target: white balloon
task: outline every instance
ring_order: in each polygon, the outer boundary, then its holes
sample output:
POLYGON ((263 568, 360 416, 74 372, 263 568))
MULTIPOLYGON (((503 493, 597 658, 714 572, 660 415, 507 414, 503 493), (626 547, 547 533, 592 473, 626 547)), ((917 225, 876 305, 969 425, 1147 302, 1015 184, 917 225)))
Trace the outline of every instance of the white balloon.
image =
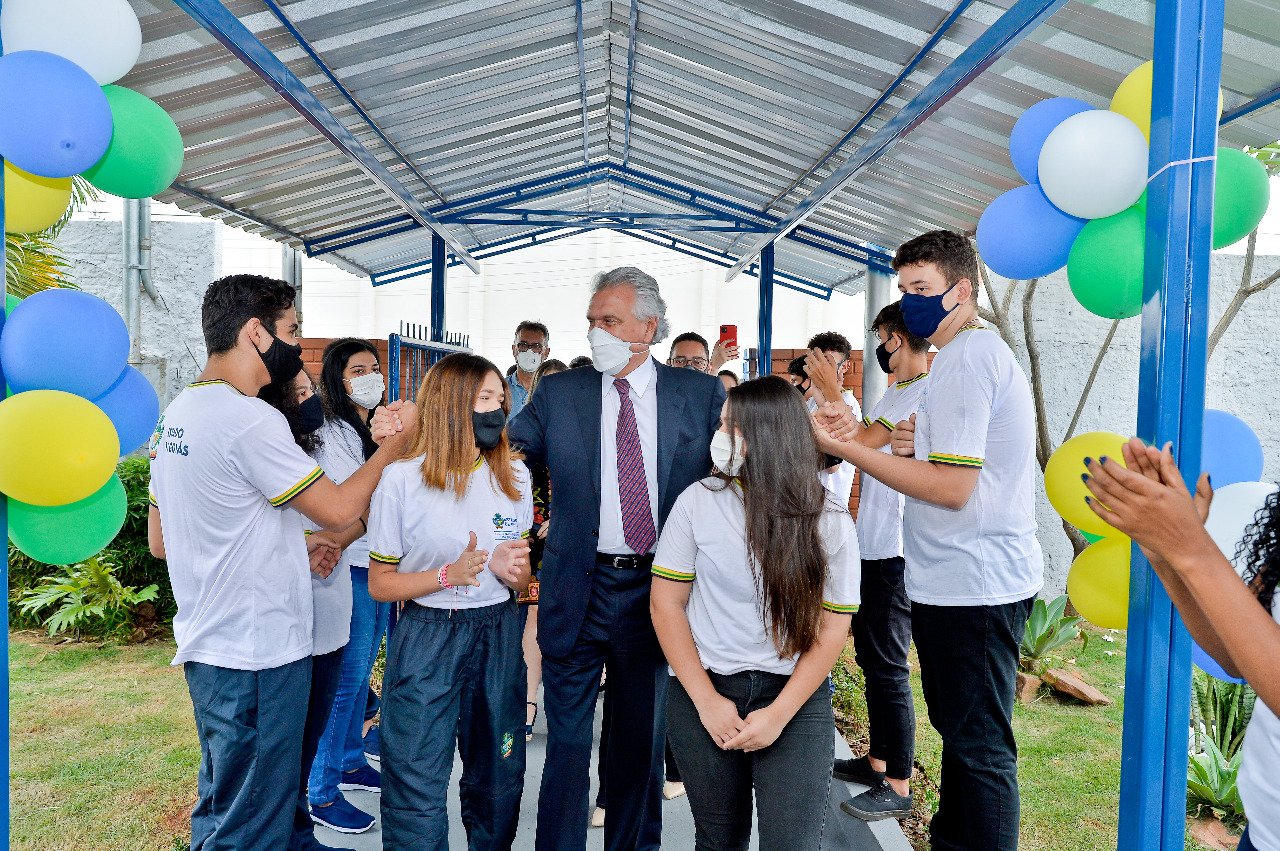
POLYGON ((1040 185, 1048 199, 1064 212, 1080 218, 1095 219, 1114 215, 1130 207, 1138 200, 1146 186, 1148 165, 1148 144, 1140 129, 1129 118, 1107 110, 1091 110, 1074 115, 1061 122, 1047 137, 1042 147, 1038 164, 1040 185))
POLYGON ((1231 561, 1237 572, 1242 574, 1246 565, 1244 559, 1236 560, 1236 553, 1239 545, 1244 538, 1247 529, 1253 522, 1258 511, 1263 508, 1269 496, 1278 489, 1276 484, 1259 482, 1242 482, 1229 485, 1215 491, 1210 513, 1205 525, 1207 530, 1226 558, 1231 561))
POLYGON ((142 39, 139 20, 127 0, 5 0, 0 16, 0 33, 6 53, 28 50, 38 50, 56 54, 72 61, 89 73, 101 85, 112 83, 127 74, 137 61, 141 50, 142 39))

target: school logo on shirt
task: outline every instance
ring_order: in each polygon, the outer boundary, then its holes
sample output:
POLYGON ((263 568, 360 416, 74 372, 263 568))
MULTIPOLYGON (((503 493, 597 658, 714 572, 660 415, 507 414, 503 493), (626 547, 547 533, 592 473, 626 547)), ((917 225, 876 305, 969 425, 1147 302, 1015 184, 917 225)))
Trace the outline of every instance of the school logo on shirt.
POLYGON ((500 749, 501 758, 505 760, 512 755, 514 747, 514 736, 512 732, 508 731, 503 734, 500 749))
POLYGON ((164 416, 162 415, 159 420, 157 426, 149 443, 149 457, 152 462, 156 460, 160 444, 164 434, 164 416))
POLYGON ((514 517, 506 517, 500 513, 494 513, 492 520, 495 530, 512 529, 516 527, 518 519, 514 517))

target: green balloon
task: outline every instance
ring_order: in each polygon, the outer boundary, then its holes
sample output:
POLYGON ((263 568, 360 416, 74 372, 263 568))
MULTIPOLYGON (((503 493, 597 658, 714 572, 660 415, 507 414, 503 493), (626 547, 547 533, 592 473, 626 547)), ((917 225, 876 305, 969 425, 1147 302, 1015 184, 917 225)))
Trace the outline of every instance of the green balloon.
POLYGON ((111 108, 113 123, 112 139, 104 156, 82 174, 92 185, 106 192, 125 198, 144 198, 154 196, 168 187, 180 172, 184 154, 183 141, 175 123, 163 108, 142 94, 120 86, 108 85, 102 88, 111 108))
POLYGON ((21 303, 21 299, 11 294, 6 293, 5 300, 5 307, 6 315, 11 314, 16 307, 21 303))
POLYGON ((1132 206, 1116 215, 1088 222, 1074 242, 1070 252, 1067 268, 1069 284, 1078 302, 1091 313, 1109 319, 1121 319, 1138 315, 1141 311, 1143 296, 1143 270, 1145 247, 1145 211, 1132 206))
POLYGON ((95 556, 112 542, 122 527, 126 517, 127 501, 124 486, 117 475, 113 475, 101 489, 85 499, 62 506, 36 506, 14 500, 9 501, 9 538, 24 554, 37 561, 53 565, 75 564, 95 556))
POLYGON ((1091 544, 1096 543, 1099 541, 1103 540, 1103 536, 1094 534, 1083 530, 1078 530, 1085 539, 1091 544))
POLYGON ((1217 152, 1213 217, 1213 248, 1218 249, 1232 244, 1248 236, 1259 224, 1266 213, 1269 202, 1269 179, 1266 169, 1260 161, 1240 150, 1220 146, 1217 152))

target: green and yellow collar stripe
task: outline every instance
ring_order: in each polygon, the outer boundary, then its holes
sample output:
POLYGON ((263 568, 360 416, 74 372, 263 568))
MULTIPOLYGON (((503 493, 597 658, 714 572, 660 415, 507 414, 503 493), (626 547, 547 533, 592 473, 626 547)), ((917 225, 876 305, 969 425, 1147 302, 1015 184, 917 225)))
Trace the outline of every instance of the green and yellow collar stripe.
POLYGON ((873 422, 869 416, 865 416, 863 419, 863 425, 869 427, 871 426, 873 422))
POLYGON ((667 568, 654 564, 651 568, 651 574, 668 580, 687 583, 695 580, 695 573, 689 571, 688 573, 667 568))
POLYGON ((876 422, 884 426, 892 432, 895 428, 895 424, 883 417, 876 419, 876 422))
POLYGON ((931 462, 964 467, 979 468, 983 467, 984 459, 975 457, 958 455, 943 453, 929 453, 927 460, 931 462))
POLYGON ((313 471, 298 483, 286 491, 275 498, 268 500, 273 507, 281 507, 301 493, 317 481, 323 475, 323 471, 320 467, 316 467, 313 471))
POLYGON ((838 614, 851 614, 855 612, 859 606, 855 605, 842 605, 823 600, 822 604, 822 608, 827 611, 838 614))
POLYGON ((909 380, 897 383, 897 388, 901 389, 909 386, 922 380, 927 377, 929 373, 925 372, 909 380))
POLYGON ((188 385, 189 388, 197 388, 221 385, 225 385, 241 395, 246 395, 225 380, 217 379, 195 382, 188 385))
POLYGON ((382 564, 393 565, 397 565, 401 562, 401 557, 392 556, 379 553, 374 551, 370 551, 370 559, 382 564))

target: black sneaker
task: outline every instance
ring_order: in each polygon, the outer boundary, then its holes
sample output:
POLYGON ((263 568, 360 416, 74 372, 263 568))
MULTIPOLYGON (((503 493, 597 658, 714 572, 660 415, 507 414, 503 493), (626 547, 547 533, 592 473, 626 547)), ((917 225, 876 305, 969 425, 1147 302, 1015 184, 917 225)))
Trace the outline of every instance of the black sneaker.
POLYGON ((885 774, 874 769, 866 756, 848 759, 835 760, 832 773, 833 777, 843 781, 856 783, 873 788, 884 782, 885 774))
POLYGON ((864 821, 875 821, 888 818, 902 818, 910 815, 912 811, 912 801, 910 797, 897 794, 886 781, 881 781, 879 785, 874 786, 861 794, 849 800, 842 802, 841 807, 843 811, 864 821))

